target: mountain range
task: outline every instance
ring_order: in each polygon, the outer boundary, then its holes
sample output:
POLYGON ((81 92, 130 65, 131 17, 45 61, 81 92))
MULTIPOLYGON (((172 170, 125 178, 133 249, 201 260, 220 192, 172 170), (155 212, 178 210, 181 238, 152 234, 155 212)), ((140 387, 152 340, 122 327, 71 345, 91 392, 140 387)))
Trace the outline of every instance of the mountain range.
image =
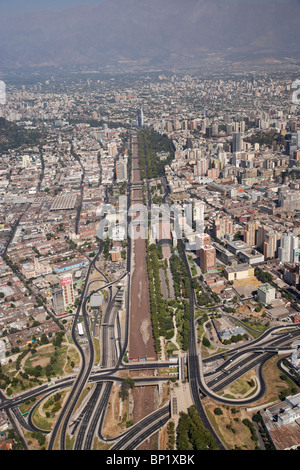
POLYGON ((77 6, 59 11, 52 10, 35 11, 24 14, 15 13, 8 18, 0 18, 0 68, 53 66, 58 67, 95 66, 100 67, 112 64, 129 65, 133 64, 158 66, 185 63, 192 61, 208 63, 236 62, 271 63, 295 61, 299 63, 300 57, 300 0, 279 1, 269 0, 105 0, 100 4, 77 6))

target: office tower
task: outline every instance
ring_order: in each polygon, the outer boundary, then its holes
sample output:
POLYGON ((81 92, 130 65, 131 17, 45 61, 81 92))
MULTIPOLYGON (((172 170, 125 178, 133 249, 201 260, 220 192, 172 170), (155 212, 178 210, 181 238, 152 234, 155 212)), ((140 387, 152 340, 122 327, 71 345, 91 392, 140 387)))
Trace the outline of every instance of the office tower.
POLYGON ((245 121, 241 121, 240 124, 240 132, 243 134, 245 131, 245 121))
POLYGON ((278 256, 280 260, 281 263, 290 263, 292 264, 300 262, 299 261, 298 237, 293 235, 292 233, 288 234, 283 235, 280 241, 280 246, 278 250, 278 256))
POLYGON ((277 233, 272 226, 263 225, 259 225, 257 229, 257 237, 256 244, 259 249, 264 250, 264 244, 266 243, 270 245, 269 248, 269 253, 273 253, 273 256, 268 255, 267 257, 274 257, 275 252, 276 252, 278 247, 277 244, 281 237, 281 233, 277 233))
POLYGON ((212 135, 214 136, 218 135, 219 129, 218 123, 213 123, 212 126, 212 135))
POLYGON ((244 232, 244 241, 251 247, 256 245, 256 240, 257 228, 258 224, 256 221, 253 221, 245 223, 244 232))
MULTIPOLYGON (((193 201, 193 227, 196 232, 196 238, 198 234, 199 235, 202 236, 204 232, 205 228, 204 215, 205 209, 205 205, 203 202, 199 201, 193 201)), ((204 243, 206 244, 210 243, 210 240, 208 243, 204 243)))
POLYGON ((217 157, 218 159, 221 163, 221 167, 224 167, 228 162, 228 160, 227 153, 225 152, 222 144, 221 144, 219 145, 218 146, 217 153, 217 157))
POLYGON ((61 282, 61 285, 63 293, 63 297, 64 305, 65 309, 69 306, 74 304, 75 298, 73 286, 73 281, 72 274, 65 274, 60 277, 61 282))
POLYGON ((188 149, 193 149, 193 142, 192 138, 188 137, 186 140, 186 144, 185 148, 188 149))
POLYGON ((57 286, 58 287, 53 288, 52 291, 52 301, 54 310, 56 315, 60 315, 64 313, 65 313, 65 308, 63 294, 63 289, 57 286))
POLYGON ((237 122, 233 122, 233 129, 235 133, 238 133, 240 130, 239 122, 235 121, 237 122))
POLYGON ((293 264, 285 263, 284 265, 284 269, 283 280, 288 284, 298 289, 300 288, 300 265, 298 264, 293 264))
POLYGON ((167 132, 172 132, 173 130, 173 126, 172 122, 168 121, 167 121, 165 125, 165 128, 167 132))
POLYGON ((232 234, 233 229, 232 225, 232 221, 230 217, 224 216, 226 217, 219 217, 213 221, 213 228, 212 232, 215 239, 220 239, 224 238, 226 234, 232 234))
POLYGON ((188 130, 188 122, 187 120, 183 120, 181 124, 181 126, 182 130, 188 130))
POLYGON ((231 123, 227 123, 226 126, 226 132, 228 135, 232 135, 231 134, 233 130, 233 124, 231 123))
POLYGON ((281 233, 278 233, 271 228, 268 228, 265 232, 264 240, 263 243, 262 248, 265 259, 271 258, 275 258, 277 256, 278 246, 279 241, 281 237, 281 233))
POLYGON ((203 234, 197 234, 195 238, 196 244, 196 254, 199 259, 200 259, 200 249, 211 244, 211 239, 210 235, 206 233, 201 233, 203 234))
POLYGON ((206 127, 206 138, 211 138, 212 136, 212 127, 206 127))
POLYGON ((297 121, 292 121, 291 124, 291 130, 292 132, 296 132, 297 130, 297 121))
POLYGON ((189 125, 191 130, 197 130, 198 128, 198 122, 195 118, 195 120, 190 121, 189 125))
POLYGON ((181 128, 181 124, 179 120, 177 119, 173 119, 173 124, 174 130, 180 130, 181 128))
POLYGON ((201 133, 204 134, 205 134, 207 125, 206 124, 206 120, 203 120, 201 124, 201 133))
POLYGON ((208 168, 208 161, 206 158, 202 158, 196 161, 196 165, 195 172, 197 176, 205 176, 207 172, 208 168))
POLYGON ((142 127, 144 126, 144 117, 142 108, 138 108, 136 112, 136 114, 137 126, 141 128, 142 127))
POLYGON ((232 153, 241 152, 242 150, 242 139, 241 134, 240 132, 236 132, 234 133, 233 134, 232 149, 232 153))
POLYGON ((211 245, 205 245, 200 248, 199 253, 200 268, 204 271, 210 271, 215 269, 216 265, 216 252, 215 248, 211 245))

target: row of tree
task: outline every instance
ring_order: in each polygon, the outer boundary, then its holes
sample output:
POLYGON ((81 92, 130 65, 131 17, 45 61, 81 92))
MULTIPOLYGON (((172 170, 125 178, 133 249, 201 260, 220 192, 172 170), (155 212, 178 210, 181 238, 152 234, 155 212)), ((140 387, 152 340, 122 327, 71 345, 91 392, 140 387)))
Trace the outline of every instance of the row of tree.
POLYGON ((163 298, 159 271, 160 267, 160 253, 159 249, 156 245, 147 243, 147 263, 149 282, 150 303, 153 334, 156 352, 159 355, 161 351, 160 336, 168 337, 168 331, 172 331, 173 326, 173 322, 170 316, 167 303, 163 298))
POLYGON ((190 292, 190 283, 189 279, 184 262, 182 260, 179 256, 175 254, 174 250, 172 248, 172 254, 169 261, 170 263, 170 267, 173 279, 174 289, 176 299, 183 298, 189 298, 190 292))
POLYGON ((187 450, 187 451, 206 450, 218 450, 218 446, 216 440, 208 429, 206 429, 197 411, 196 405, 194 405, 189 408, 188 413, 181 412, 179 421, 177 429, 177 449, 182 451, 187 450))

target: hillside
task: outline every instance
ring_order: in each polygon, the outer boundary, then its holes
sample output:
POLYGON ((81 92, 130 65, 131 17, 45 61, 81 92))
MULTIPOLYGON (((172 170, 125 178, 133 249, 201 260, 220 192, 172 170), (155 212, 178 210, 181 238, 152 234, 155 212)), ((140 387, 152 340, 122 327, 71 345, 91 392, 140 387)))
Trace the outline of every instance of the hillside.
POLYGON ((300 30, 298 26, 300 21, 300 4, 298 0, 283 1, 232 0, 107 0, 100 4, 69 8, 61 12, 53 11, 41 11, 0 20, 0 64, 4 67, 63 66, 94 65, 104 67, 110 64, 168 65, 193 61, 212 63, 227 61, 261 63, 300 59, 300 30))

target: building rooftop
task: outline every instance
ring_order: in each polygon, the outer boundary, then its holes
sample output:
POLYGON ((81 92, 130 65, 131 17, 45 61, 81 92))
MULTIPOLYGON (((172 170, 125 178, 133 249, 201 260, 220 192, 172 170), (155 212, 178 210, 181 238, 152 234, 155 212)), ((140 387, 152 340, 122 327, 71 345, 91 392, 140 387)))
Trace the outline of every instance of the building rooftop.
POLYGON ((234 266, 230 267, 226 267, 226 270, 228 273, 237 272, 239 271, 240 272, 244 271, 249 270, 250 266, 248 265, 250 264, 244 263, 234 266))
POLYGON ((275 288, 270 285, 269 283, 264 283, 266 284, 261 284, 258 289, 262 291, 263 292, 267 293, 275 289, 275 288))

